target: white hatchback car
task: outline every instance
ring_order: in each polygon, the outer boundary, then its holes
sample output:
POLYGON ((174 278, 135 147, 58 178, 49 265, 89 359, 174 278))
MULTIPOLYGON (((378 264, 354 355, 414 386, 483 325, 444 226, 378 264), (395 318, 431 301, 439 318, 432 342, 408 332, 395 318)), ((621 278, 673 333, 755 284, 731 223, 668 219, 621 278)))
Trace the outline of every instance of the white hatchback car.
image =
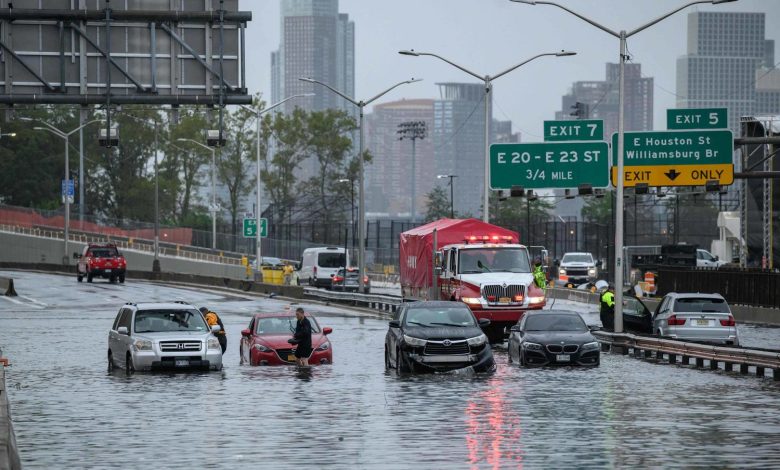
POLYGON ((108 368, 123 367, 129 375, 135 371, 161 369, 187 369, 220 370, 222 366, 222 351, 218 340, 213 334, 220 329, 219 325, 209 328, 202 314, 196 307, 183 303, 127 303, 119 311, 108 336, 108 368))

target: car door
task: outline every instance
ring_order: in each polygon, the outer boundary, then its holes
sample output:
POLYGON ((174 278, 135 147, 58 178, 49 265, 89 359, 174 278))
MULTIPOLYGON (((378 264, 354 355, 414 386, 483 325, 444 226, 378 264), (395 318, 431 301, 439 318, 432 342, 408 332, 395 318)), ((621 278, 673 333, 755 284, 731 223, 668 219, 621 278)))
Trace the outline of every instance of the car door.
POLYGON ((117 335, 118 343, 117 351, 121 352, 121 356, 115 352, 115 359, 123 362, 125 353, 131 350, 132 342, 132 328, 133 310, 128 308, 124 308, 117 327, 118 328, 123 326, 127 328, 128 335, 119 334, 117 335))
POLYGON ((671 297, 665 296, 662 301, 659 305, 653 317, 653 324, 652 322, 653 329, 653 333, 660 328, 665 324, 666 318, 668 316, 669 306, 671 302, 671 297))
POLYGON ((120 320, 123 313, 124 309, 120 309, 117 314, 111 328, 109 332, 108 343, 108 347, 112 352, 112 354, 116 354, 116 351, 119 351, 119 336, 117 332, 117 329, 120 323, 120 320))
POLYGON ((247 328, 250 332, 249 336, 241 336, 241 346, 240 348, 242 361, 246 364, 250 364, 251 350, 252 344, 255 333, 255 318, 253 317, 250 321, 249 325, 247 328))
MULTIPOLYGON (((396 350, 398 346, 400 337, 402 333, 401 328, 388 327, 388 331, 386 335, 386 343, 389 359, 392 365, 396 360, 396 350)), ((408 307, 402 305, 394 314, 392 320, 399 321, 399 323, 403 322, 404 315, 408 307)))
POLYGON ((86 259, 88 252, 88 246, 83 248, 81 256, 78 261, 77 270, 82 273, 86 273, 87 272, 86 265, 86 259))
POLYGON ((624 299, 623 314, 624 324, 627 330, 639 333, 648 333, 651 331, 650 318, 650 313, 646 306, 638 298, 626 296, 624 299))

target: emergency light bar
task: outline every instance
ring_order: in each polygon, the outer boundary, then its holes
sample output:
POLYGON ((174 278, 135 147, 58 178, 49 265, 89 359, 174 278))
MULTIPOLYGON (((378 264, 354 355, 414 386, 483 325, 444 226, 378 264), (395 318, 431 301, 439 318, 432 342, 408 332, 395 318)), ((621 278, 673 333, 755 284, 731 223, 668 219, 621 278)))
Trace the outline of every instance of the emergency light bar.
POLYGON ((491 241, 496 242, 511 242, 514 238, 511 236, 505 236, 493 235, 494 236, 485 235, 479 236, 473 235, 465 237, 466 243, 472 242, 487 242, 491 241))

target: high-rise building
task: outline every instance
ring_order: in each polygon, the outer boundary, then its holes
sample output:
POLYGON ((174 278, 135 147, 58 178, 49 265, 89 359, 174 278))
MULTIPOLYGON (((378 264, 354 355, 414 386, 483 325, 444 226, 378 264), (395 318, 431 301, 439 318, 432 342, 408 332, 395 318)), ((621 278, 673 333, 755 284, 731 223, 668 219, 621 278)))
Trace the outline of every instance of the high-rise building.
POLYGON ((687 54, 677 59, 677 107, 682 108, 699 108, 722 107, 728 108, 729 127, 738 135, 740 128, 740 117, 753 115, 762 110, 769 112, 779 112, 778 108, 771 109, 771 100, 778 98, 771 90, 757 89, 757 77, 768 70, 774 68, 774 41, 765 39, 765 13, 717 12, 691 12, 688 16, 687 54), (763 66, 764 72, 757 73, 763 66))
MULTIPOLYGON (((434 103, 434 120, 432 133, 437 174, 452 174, 457 176, 454 180, 454 211, 462 215, 481 217, 484 185, 485 157, 484 140, 485 124, 484 103, 485 93, 484 84, 470 83, 438 83, 440 96, 434 103)), ((489 111, 489 119, 492 124, 492 107, 489 111)))
POLYGON ((355 68, 355 27, 348 15, 338 13, 338 0, 280 0, 280 29, 281 33, 279 49, 271 54, 271 102, 277 102, 291 95, 315 92, 315 96, 303 98, 286 103, 283 110, 290 111, 297 106, 310 111, 319 111, 327 109, 342 109, 354 116, 356 111, 353 105, 335 94, 313 84, 300 81, 298 77, 309 77, 327 84, 349 96, 355 96, 354 72, 355 68))
MULTIPOLYGON (((556 113, 555 119, 576 119, 572 115, 576 102, 584 103, 587 116, 582 116, 591 119, 600 119, 604 121, 604 136, 606 140, 611 139, 611 135, 618 130, 619 105, 619 64, 606 63, 606 81, 579 81, 574 83, 570 92, 562 97, 562 110, 556 113)), ((653 129, 653 77, 642 78, 640 63, 625 64, 625 108, 624 125, 626 131, 644 131, 653 129)))
POLYGON ((366 190, 367 212, 371 218, 403 218, 411 216, 412 192, 412 183, 415 187, 415 207, 418 220, 425 214, 426 196, 436 184, 436 167, 433 150, 434 146, 430 132, 434 122, 434 99, 409 99, 374 105, 372 112, 365 116, 366 131, 365 135, 367 146, 372 156, 372 162, 366 166, 366 190), (411 140, 399 140, 398 129, 402 122, 424 121, 429 133, 425 138, 415 140, 415 154, 413 159, 411 140))

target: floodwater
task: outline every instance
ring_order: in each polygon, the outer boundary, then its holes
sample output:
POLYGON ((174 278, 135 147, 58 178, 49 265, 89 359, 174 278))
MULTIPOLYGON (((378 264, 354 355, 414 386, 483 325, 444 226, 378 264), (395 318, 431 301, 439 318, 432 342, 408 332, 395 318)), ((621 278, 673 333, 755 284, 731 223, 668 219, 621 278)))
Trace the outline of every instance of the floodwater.
MULTIPOLYGON (((360 316, 345 309, 304 303, 323 326, 333 326, 334 365, 300 369, 290 366, 263 368, 239 365, 238 338, 253 311, 274 311, 286 307, 286 302, 128 281, 127 285, 76 284, 75 278, 41 274, 13 273, 18 291, 27 297, 1 301, 0 345, 13 364, 6 373, 18 447, 25 468, 362 468, 571 468, 703 466, 718 468, 764 468, 780 465, 780 384, 769 380, 646 362, 624 356, 605 354, 599 369, 521 369, 507 362, 506 350, 496 350, 497 370, 493 375, 452 374, 400 377, 383 369, 383 346, 387 320, 360 316), (106 373, 107 330, 124 301, 184 299, 219 311, 228 330, 229 343, 223 372, 143 374, 106 373)), ((780 330, 750 327, 761 337, 778 344, 780 330)))

